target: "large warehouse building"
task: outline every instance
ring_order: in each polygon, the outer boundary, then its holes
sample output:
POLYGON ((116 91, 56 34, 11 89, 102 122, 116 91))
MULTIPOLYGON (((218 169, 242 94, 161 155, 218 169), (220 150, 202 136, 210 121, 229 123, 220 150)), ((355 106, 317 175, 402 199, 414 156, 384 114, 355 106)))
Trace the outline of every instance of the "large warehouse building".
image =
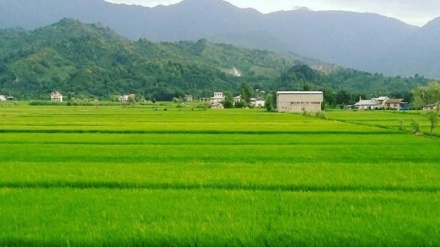
POLYGON ((317 112, 321 111, 322 107, 323 99, 323 92, 319 91, 278 91, 277 94, 277 108, 279 112, 300 112, 304 111, 311 112, 317 112))

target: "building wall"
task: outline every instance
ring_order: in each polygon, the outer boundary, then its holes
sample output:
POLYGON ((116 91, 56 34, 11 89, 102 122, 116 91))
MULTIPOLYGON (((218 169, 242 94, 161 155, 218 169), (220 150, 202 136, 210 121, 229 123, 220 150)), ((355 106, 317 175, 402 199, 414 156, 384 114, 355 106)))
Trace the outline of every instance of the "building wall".
POLYGON ((321 111, 323 99, 323 93, 321 92, 309 91, 311 92, 297 92, 294 91, 290 92, 277 92, 277 108, 279 112, 300 112, 304 111, 313 112, 317 112, 321 111))
POLYGON ((51 102, 63 102, 63 96, 60 92, 56 91, 55 91, 53 92, 52 92, 50 96, 51 96, 51 102))
POLYGON ((214 97, 210 98, 209 102, 211 103, 209 104, 216 104, 221 102, 224 101, 225 97, 224 98, 223 92, 214 92, 214 97))

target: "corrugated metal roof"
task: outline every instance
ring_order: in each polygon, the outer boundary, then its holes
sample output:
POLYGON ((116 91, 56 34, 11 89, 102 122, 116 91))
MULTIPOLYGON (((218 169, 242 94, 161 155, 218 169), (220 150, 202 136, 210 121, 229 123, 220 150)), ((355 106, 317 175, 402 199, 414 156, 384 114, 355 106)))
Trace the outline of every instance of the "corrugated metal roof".
POLYGON ((390 99, 386 101, 387 104, 392 103, 400 103, 404 100, 402 99, 390 99))
POLYGON ((361 100, 354 105, 359 106, 376 106, 377 104, 377 102, 370 100, 361 100))

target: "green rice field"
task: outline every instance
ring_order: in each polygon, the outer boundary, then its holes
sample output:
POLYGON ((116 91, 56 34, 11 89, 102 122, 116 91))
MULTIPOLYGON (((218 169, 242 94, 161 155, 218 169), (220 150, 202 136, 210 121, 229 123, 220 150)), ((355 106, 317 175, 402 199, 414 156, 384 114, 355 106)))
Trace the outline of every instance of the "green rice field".
POLYGON ((30 106, 20 104, 0 106, 0 246, 440 246, 440 132, 436 129, 433 137, 429 135, 429 124, 423 112, 357 111, 327 111, 325 120, 311 115, 267 112, 259 109, 201 110, 190 106, 178 107, 172 104, 137 106, 133 108, 118 106, 30 106), (418 121, 423 135, 412 135, 412 121, 418 121))

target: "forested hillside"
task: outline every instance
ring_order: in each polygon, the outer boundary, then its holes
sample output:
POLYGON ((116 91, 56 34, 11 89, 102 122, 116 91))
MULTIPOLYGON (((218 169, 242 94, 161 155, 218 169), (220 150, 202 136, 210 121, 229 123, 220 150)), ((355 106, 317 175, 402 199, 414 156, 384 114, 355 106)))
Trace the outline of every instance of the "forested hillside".
POLYGON ((315 90, 325 90, 330 95, 335 95, 340 91, 346 91, 349 95, 362 94, 372 96, 391 93, 403 95, 417 86, 426 84, 427 80, 423 77, 411 78, 391 78, 380 75, 339 68, 304 59, 294 55, 286 56, 263 50, 249 50, 223 44, 214 44, 203 39, 196 42, 154 43, 144 39, 130 41, 118 35, 107 27, 93 24, 85 24, 69 19, 65 19, 50 26, 30 31, 16 29, 0 30, 0 93, 13 96, 20 99, 47 99, 50 92, 57 89, 69 98, 85 98, 114 99, 115 95, 130 93, 149 99, 167 100, 189 94, 201 97, 211 96, 214 90, 229 91, 238 95, 240 86, 244 81, 255 88, 267 91, 308 89, 315 90), (319 70, 312 70, 307 64, 319 70))
POLYGON ((411 26, 396 19, 371 13, 357 13, 342 11, 312 11, 304 8, 288 11, 280 11, 268 14, 263 14, 253 9, 241 9, 223 0, 184 0, 168 6, 146 7, 135 5, 115 4, 102 0, 46 0, 42 1, 28 0, 0 0, 0 28, 23 28, 27 30, 44 27, 65 18, 71 18, 86 23, 101 23, 127 38, 134 40, 143 38, 156 42, 178 42, 182 40, 196 41, 202 39, 217 43, 227 43, 250 49, 260 49, 284 53, 293 52, 305 57, 316 59, 341 66, 388 75, 413 76, 417 73, 433 79, 440 78, 439 62, 440 50, 437 40, 440 33, 440 19, 433 20, 424 27, 411 26))

